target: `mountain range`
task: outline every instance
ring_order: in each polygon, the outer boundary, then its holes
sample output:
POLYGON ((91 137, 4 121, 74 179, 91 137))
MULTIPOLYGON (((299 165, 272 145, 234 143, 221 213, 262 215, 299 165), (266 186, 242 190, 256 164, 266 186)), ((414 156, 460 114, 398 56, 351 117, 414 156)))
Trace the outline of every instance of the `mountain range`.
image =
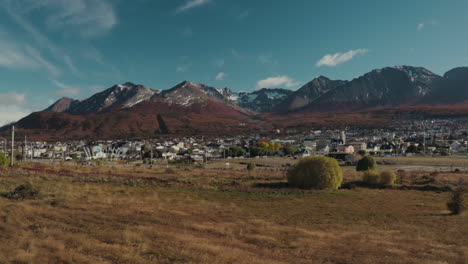
POLYGON ((309 122, 311 116, 317 117, 314 122, 320 119, 320 115, 333 113, 335 117, 340 114, 363 113, 376 109, 391 109, 423 106, 427 109, 468 105, 468 67, 455 68, 440 76, 422 67, 396 66, 374 70, 350 81, 340 80, 331 80, 324 76, 317 77, 297 90, 263 88, 252 92, 234 92, 227 88, 216 88, 192 82, 185 81, 167 90, 155 90, 128 82, 123 84, 115 85, 84 100, 62 98, 43 111, 36 112, 18 121, 15 125, 20 129, 28 130, 32 135, 40 135, 44 133, 58 137, 104 137, 108 138, 121 137, 144 137, 168 133, 176 135, 187 134, 215 135, 220 134, 234 134, 257 130, 291 126, 297 128, 309 122), (161 121, 167 129, 161 131, 161 121))

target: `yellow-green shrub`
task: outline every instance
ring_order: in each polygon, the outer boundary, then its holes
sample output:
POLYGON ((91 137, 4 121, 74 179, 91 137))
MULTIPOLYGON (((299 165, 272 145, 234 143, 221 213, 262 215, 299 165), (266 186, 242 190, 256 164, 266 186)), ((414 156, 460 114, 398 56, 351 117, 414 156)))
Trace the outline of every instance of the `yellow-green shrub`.
POLYGON ((367 184, 367 185, 374 186, 378 186, 380 183, 380 175, 377 171, 369 170, 365 172, 363 176, 363 182, 367 184))
POLYGON ((394 185, 395 181, 396 181, 397 177, 394 171, 388 170, 389 171, 384 171, 380 173, 380 184, 383 185, 394 185))
POLYGON ((340 187, 343 180, 342 171, 338 163, 335 159, 326 157, 308 157, 302 159, 288 170, 287 175, 289 186, 306 189, 337 189, 340 187))
POLYGON ((6 167, 8 164, 8 160, 4 153, 0 153, 0 167, 6 167))
POLYGON ((363 178, 363 182, 370 186, 378 186, 380 187, 389 185, 393 185, 395 182, 397 177, 395 173, 392 171, 385 171, 380 173, 376 171, 371 170, 364 172, 363 178))
POLYGON ((251 162, 247 164, 247 170, 251 171, 255 169, 256 167, 256 163, 251 162))

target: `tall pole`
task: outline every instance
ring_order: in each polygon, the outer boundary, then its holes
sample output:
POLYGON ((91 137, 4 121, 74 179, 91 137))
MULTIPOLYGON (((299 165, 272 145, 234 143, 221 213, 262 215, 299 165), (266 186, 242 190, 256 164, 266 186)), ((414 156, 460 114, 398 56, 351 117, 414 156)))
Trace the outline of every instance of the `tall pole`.
POLYGON ((27 137, 25 134, 24 140, 23 155, 23 159, 26 160, 27 160, 27 156, 26 158, 27 154, 26 150, 27 144, 27 137))
POLYGON ((15 128, 16 127, 12 126, 12 136, 11 149, 11 153, 10 166, 13 167, 14 163, 14 142, 15 128))

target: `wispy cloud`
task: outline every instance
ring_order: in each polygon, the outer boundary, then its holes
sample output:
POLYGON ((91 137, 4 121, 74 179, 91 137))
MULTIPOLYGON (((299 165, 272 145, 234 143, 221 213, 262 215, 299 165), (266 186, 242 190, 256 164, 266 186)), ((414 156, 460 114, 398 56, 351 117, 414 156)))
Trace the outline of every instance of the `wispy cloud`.
POLYGON ((187 11, 196 7, 198 7, 206 4, 210 2, 212 0, 189 0, 185 2, 186 3, 176 9, 176 13, 181 13, 187 11))
POLYGON ((14 40, 3 31, 0 31, 0 66, 12 69, 33 69, 31 70, 45 69, 50 75, 57 76, 61 74, 61 72, 57 66, 53 63, 45 58, 40 51, 30 46, 14 40))
POLYGON ((76 87, 70 86, 59 81, 55 80, 51 80, 59 89, 60 87, 60 89, 54 92, 54 95, 61 97, 73 97, 79 95, 81 91, 81 89, 76 87))
POLYGON ((418 32, 419 31, 422 31, 424 29, 425 25, 424 23, 419 23, 417 27, 418 32))
POLYGON ((434 26, 439 25, 439 21, 437 20, 432 20, 428 22, 422 22, 417 25, 417 29, 418 31, 422 31, 428 26, 434 26))
POLYGON ((66 64, 69 68, 72 73, 76 76, 79 77, 83 77, 83 75, 79 69, 78 71, 78 69, 75 65, 71 58, 67 55, 65 55, 64 59, 66 64))
POLYGON ((351 50, 343 53, 339 52, 334 54, 328 54, 321 58, 316 64, 317 67, 326 66, 336 66, 340 64, 344 63, 356 57, 357 56, 365 54, 370 50, 367 49, 357 49, 355 50, 351 50))
POLYGON ((223 81, 227 76, 227 74, 223 72, 219 72, 221 73, 218 73, 215 79, 218 81, 223 81))
POLYGON ((26 46, 26 49, 28 53, 46 69, 51 75, 56 76, 60 75, 61 73, 61 71, 52 63, 43 57, 39 51, 34 48, 30 47, 31 46, 26 46))
MULTIPOLYGON (((28 43, 22 45, 30 47, 26 55, 31 56, 36 63, 44 67, 54 76, 58 75, 62 69, 67 69, 76 76, 82 78, 86 75, 77 66, 72 57, 68 54, 65 49, 55 43, 45 34, 40 31, 41 25, 46 27, 50 31, 55 31, 72 38, 77 38, 81 40, 85 38, 98 37, 110 31, 118 22, 117 16, 114 8, 110 0, 101 0, 97 1, 93 0, 1 0, 0 4, 13 21, 17 23, 23 31, 27 33, 26 38, 29 38, 28 43), (33 24, 27 18, 31 16, 36 16, 43 19, 42 23, 37 21, 33 24), (55 66, 52 62, 59 63, 61 67, 55 66)), ((98 52, 94 52, 92 59, 100 64, 105 62, 98 52)), ((22 59, 17 56, 16 60, 22 59)), ((20 30, 17 34, 21 34, 20 30)))
POLYGON ((181 33, 182 36, 185 37, 190 37, 194 35, 193 29, 191 27, 187 27, 183 29, 181 33))
POLYGON ((267 65, 278 65, 278 61, 276 60, 274 60, 273 55, 270 53, 264 53, 266 54, 262 54, 257 57, 257 63, 267 65))
POLYGON ((256 88, 258 89, 263 88, 279 88, 284 87, 291 88, 296 86, 300 84, 299 82, 294 81, 291 77, 284 75, 280 76, 269 77, 265 79, 258 81, 257 84, 256 88))
POLYGON ((11 38, 4 32, 0 29, 0 66, 12 69, 21 69, 25 68, 30 69, 39 68, 39 64, 32 58, 28 55, 26 51, 24 46, 11 40, 11 38))
POLYGON ((181 65, 177 66, 176 71, 177 72, 181 73, 188 72, 190 70, 191 64, 183 64, 185 65, 181 65))
POLYGON ((238 60, 242 60, 244 57, 239 51, 235 49, 231 49, 231 54, 233 58, 238 60))
POLYGON ((249 9, 247 10, 245 10, 238 15, 237 18, 239 20, 243 20, 249 17, 251 13, 251 10, 249 9))
POLYGON ((60 31, 65 34, 76 33, 83 37, 92 37, 101 35, 112 29, 118 22, 117 16, 114 8, 109 0, 41 0, 4 0, 8 5, 9 12, 15 14, 21 19, 21 14, 29 14, 33 12, 41 12, 41 16, 45 17, 45 23, 49 29, 60 31))
POLYGON ((221 68, 224 66, 225 62, 226 61, 222 58, 215 58, 213 63, 214 63, 215 66, 221 68))

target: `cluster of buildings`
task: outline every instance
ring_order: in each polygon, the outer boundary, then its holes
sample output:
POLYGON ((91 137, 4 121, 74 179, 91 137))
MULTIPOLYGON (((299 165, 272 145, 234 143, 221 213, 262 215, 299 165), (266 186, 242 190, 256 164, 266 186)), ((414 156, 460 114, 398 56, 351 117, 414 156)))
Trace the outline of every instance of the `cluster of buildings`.
MULTIPOLYGON (((245 157, 256 157, 251 149, 258 146, 261 141, 280 143, 283 148, 275 153, 265 154, 271 156, 285 156, 292 155, 301 157, 315 155, 327 155, 334 153, 361 154, 365 152, 373 155, 388 156, 428 155, 436 156, 455 155, 468 155, 468 128, 466 120, 461 121, 445 120, 424 121, 401 123, 401 127, 393 130, 374 129, 320 130, 316 130, 300 134, 288 134, 274 133, 269 136, 256 135, 206 139, 201 137, 142 140, 105 140, 92 142, 80 141, 50 143, 44 142, 17 142, 15 149, 26 159, 98 160, 117 160, 162 159, 171 160, 187 158, 196 161, 202 161, 213 159, 229 158, 230 154, 229 149, 234 146, 245 149, 245 157), (294 154, 288 151, 284 147, 294 150, 294 154)), ((0 151, 8 152, 8 144, 4 138, 0 143, 0 151)))

